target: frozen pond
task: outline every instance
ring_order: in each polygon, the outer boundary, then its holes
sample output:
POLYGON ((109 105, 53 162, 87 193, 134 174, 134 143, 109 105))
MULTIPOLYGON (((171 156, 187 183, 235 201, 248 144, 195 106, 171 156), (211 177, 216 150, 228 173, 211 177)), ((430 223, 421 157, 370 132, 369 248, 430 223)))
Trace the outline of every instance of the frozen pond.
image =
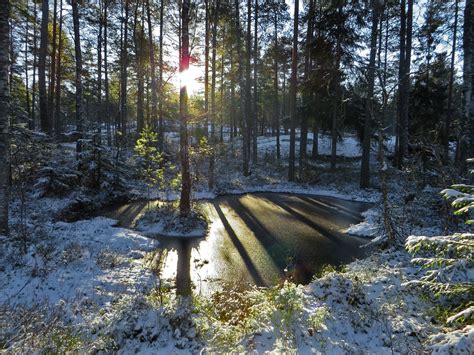
MULTIPOLYGON (((195 292, 204 292, 215 289, 224 282, 243 286, 251 284, 259 286, 269 286, 290 278, 299 283, 307 283, 321 267, 328 264, 340 265, 362 257, 369 252, 364 248, 359 248, 369 239, 346 235, 342 232, 352 224, 359 223, 362 219, 360 214, 369 208, 370 204, 323 196, 279 193, 249 193, 241 195, 225 195, 210 201, 201 201, 202 207, 209 216, 210 222, 209 235, 205 238, 188 239, 153 236, 160 241, 159 255, 163 262, 162 277, 174 279, 179 268, 178 286, 188 285, 191 280, 195 292)), ((148 204, 142 201, 131 203, 109 211, 106 215, 119 221, 120 226, 131 228, 138 216, 146 210, 148 204)))

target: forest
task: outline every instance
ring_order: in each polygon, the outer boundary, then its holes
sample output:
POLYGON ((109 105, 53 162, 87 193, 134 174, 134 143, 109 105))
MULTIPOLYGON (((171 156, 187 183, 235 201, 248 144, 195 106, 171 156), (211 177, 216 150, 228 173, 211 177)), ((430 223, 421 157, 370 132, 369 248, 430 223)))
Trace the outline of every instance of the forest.
POLYGON ((0 353, 225 354, 229 353, 352 354, 474 354, 474 0, 0 0, 0 353))

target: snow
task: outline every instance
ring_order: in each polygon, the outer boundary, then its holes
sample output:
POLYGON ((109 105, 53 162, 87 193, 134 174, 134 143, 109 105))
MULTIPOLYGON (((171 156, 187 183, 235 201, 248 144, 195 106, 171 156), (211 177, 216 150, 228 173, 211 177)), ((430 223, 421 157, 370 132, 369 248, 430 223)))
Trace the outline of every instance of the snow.
POLYGON ((429 342, 430 343, 429 347, 432 351, 433 354, 444 354, 448 355, 453 354, 472 354, 474 351, 474 326, 468 325, 464 328, 456 330, 446 333, 439 333, 430 337, 429 342))
POLYGON ((326 328, 317 335, 317 339, 325 340, 323 349, 313 342, 308 342, 307 346, 313 350, 329 353, 351 353, 355 352, 367 354, 406 353, 413 349, 421 349, 421 340, 430 330, 422 311, 423 307, 422 302, 416 297, 411 294, 404 292, 402 284, 403 279, 414 273, 414 268, 402 269, 401 267, 407 259, 405 254, 392 251, 391 253, 376 254, 367 260, 356 262, 350 265, 347 272, 341 274, 331 273, 309 285, 308 290, 320 302, 331 310, 331 315, 326 323, 326 328))
POLYGON ((137 222, 136 229, 145 235, 151 237, 158 235, 160 236, 189 238, 203 237, 207 234, 207 222, 196 213, 192 213, 189 217, 185 218, 181 217, 178 210, 174 209, 161 208, 157 210, 155 209, 147 211, 137 222))
MULTIPOLYGON (((336 148, 336 155, 340 157, 351 158, 357 158, 362 156, 362 148, 358 139, 355 135, 346 134, 342 139, 337 141, 336 148)), ((332 140, 331 136, 323 134, 318 134, 318 154, 324 156, 331 156, 332 140)), ((260 153, 269 153, 276 150, 276 137, 258 137, 258 148, 260 153)), ((287 156, 289 152, 289 147, 290 135, 280 135, 280 148, 282 156, 287 156)), ((391 137, 386 143, 386 147, 390 153, 394 151, 395 137, 391 137)), ((312 149, 313 133, 308 133, 308 150, 312 149)), ((298 137, 295 146, 296 151, 299 151, 299 145, 300 141, 298 137)), ((373 142, 373 147, 377 146, 377 142, 373 142)))
POLYGON ((352 225, 343 232, 348 234, 353 235, 364 237, 375 237, 380 230, 380 222, 379 224, 380 217, 380 213, 378 208, 372 208, 362 213, 364 220, 360 223, 352 225))
MULTIPOLYGON (((205 234, 208 225, 184 223, 171 213, 156 216, 154 220, 140 220, 135 231, 116 227, 116 221, 108 218, 96 218, 69 223, 52 221, 53 216, 70 205, 74 195, 61 198, 41 197, 33 193, 28 205, 26 223, 32 235, 26 255, 20 257, 5 237, 0 237, 0 311, 6 309, 13 316, 21 306, 28 310, 45 304, 48 312, 61 314, 59 319, 80 334, 87 345, 84 352, 97 351, 123 353, 197 353, 201 351, 220 352, 223 347, 213 347, 212 340, 199 333, 202 315, 195 312, 194 306, 175 299, 158 305, 151 295, 167 283, 152 271, 153 252, 159 243, 148 236, 160 235, 197 237, 205 234)), ((302 301, 303 308, 292 316, 288 325, 290 338, 284 337, 282 312, 288 309, 290 304, 268 310, 271 317, 264 323, 257 322, 251 333, 238 334, 237 351, 319 353, 344 353, 387 354, 431 351, 435 353, 474 353, 474 326, 447 328, 433 322, 429 310, 434 306, 421 296, 421 291, 414 287, 422 274, 418 265, 423 263, 422 257, 414 260, 404 250, 374 251, 369 258, 348 264, 343 271, 327 273, 305 286, 297 286, 295 297, 302 301)), ((218 160, 216 188, 211 191, 201 183, 194 186, 193 199, 211 199, 221 194, 255 192, 276 192, 318 195, 380 204, 380 190, 359 190, 357 181, 361 148, 355 135, 346 135, 337 144, 337 156, 346 158, 337 164, 344 172, 336 174, 328 173, 328 163, 324 159, 306 162, 314 169, 316 177, 308 183, 286 183, 289 135, 281 135, 282 161, 275 162, 275 137, 259 137, 259 163, 253 166, 251 176, 243 177, 240 170, 239 149, 240 140, 236 139, 218 160)), ((433 213, 433 196, 439 199, 438 189, 434 187, 425 188, 412 202, 401 202, 407 193, 396 175, 389 187, 392 206, 403 206, 393 210, 394 222, 403 236, 417 234, 408 239, 408 245, 424 240, 444 242, 439 214, 433 213)), ((348 227, 346 234, 382 239, 381 207, 376 205, 363 214, 364 222, 348 227)), ((150 189, 130 178, 128 189, 140 197, 174 200, 180 198, 176 192, 150 189)), ((319 154, 326 157, 331 154, 331 138, 321 134, 319 138, 319 154)), ((210 322, 211 335, 225 333, 229 325, 210 322)), ((75 144, 66 142, 62 147, 73 160, 75 144)), ((176 145, 179 135, 173 132, 166 135, 168 143, 176 145)), ((447 197, 459 198, 465 195, 446 190, 447 197)), ((472 307, 451 318, 471 315, 472 307)), ((394 137, 387 142, 388 153, 393 151, 394 137)), ((254 289, 253 293, 267 295, 263 289, 254 289)), ((313 135, 309 134, 308 151, 312 144, 313 135)), ((18 210, 19 204, 16 200, 11 209, 18 210)), ((172 299, 173 289, 164 295, 172 299)), ((15 323, 6 332, 15 330, 15 323)), ((373 154, 378 149, 374 141, 373 154)), ((472 268, 466 273, 472 278, 472 268)), ((276 297, 283 297, 281 289, 276 297)), ((20 223, 15 215, 14 224, 20 223)))
MULTIPOLYGON (((159 243, 130 230, 114 227, 115 220, 99 217, 91 220, 85 220, 72 223, 58 222, 50 225, 50 233, 44 241, 37 241, 36 245, 32 245, 20 262, 22 266, 18 268, 8 267, 0 277, 0 304, 6 304, 10 306, 39 304, 45 302, 51 305, 66 305, 64 317, 80 324, 95 317, 93 308, 106 309, 117 299, 124 295, 141 294, 155 283, 155 276, 144 267, 143 259, 147 253, 157 248, 159 243), (88 307, 83 307, 87 303, 88 307)), ((9 256, 6 249, 0 255, 6 261, 9 256)))

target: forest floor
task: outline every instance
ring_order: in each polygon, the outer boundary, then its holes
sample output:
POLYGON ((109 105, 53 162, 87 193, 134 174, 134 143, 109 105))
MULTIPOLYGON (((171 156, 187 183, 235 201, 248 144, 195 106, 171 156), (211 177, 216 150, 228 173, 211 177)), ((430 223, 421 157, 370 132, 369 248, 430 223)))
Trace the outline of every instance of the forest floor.
MULTIPOLYGON (((13 238, 0 237, 0 352, 28 352, 37 350, 61 352, 78 350, 88 352, 99 351, 123 353, 188 353, 237 351, 319 353, 355 353, 366 354, 435 352, 444 353, 473 353, 474 329, 471 325, 456 328, 446 326, 437 300, 408 285, 410 281, 418 279, 425 272, 411 263, 411 257, 402 246, 376 250, 368 257, 336 269, 329 267, 316 275, 308 285, 297 285, 287 282, 268 288, 241 288, 229 282, 210 296, 195 295, 191 298, 175 297, 173 285, 160 279, 160 260, 156 260, 157 241, 144 237, 140 232, 115 226, 116 220, 96 216, 98 209, 113 196, 115 200, 154 198, 176 198, 176 193, 147 188, 135 175, 127 179, 120 191, 93 193, 72 186, 59 196, 40 193, 42 176, 28 182, 22 193, 18 190, 13 195, 12 212, 13 238)), ((217 195, 258 191, 317 194, 376 203, 365 215, 365 221, 349 228, 348 233, 383 238, 381 193, 375 156, 373 162, 374 176, 371 189, 359 190, 360 147, 355 136, 346 136, 338 146, 338 171, 329 170, 329 137, 320 136, 320 159, 309 160, 298 183, 286 183, 289 136, 282 136, 282 160, 275 159, 274 137, 259 138, 259 161, 248 178, 241 175, 239 141, 228 142, 217 149, 216 187, 208 191, 202 162, 196 161, 193 168, 196 173, 194 198, 211 198, 217 195)), ((388 192, 392 221, 403 240, 410 235, 436 236, 465 230, 460 221, 453 218, 438 192, 452 182, 449 175, 430 170, 422 176, 418 170, 408 168, 405 172, 389 171, 388 192)), ((71 145, 63 144, 53 148, 49 165, 70 172, 75 163, 75 153, 71 145)), ((168 144, 175 146, 171 135, 168 144)))

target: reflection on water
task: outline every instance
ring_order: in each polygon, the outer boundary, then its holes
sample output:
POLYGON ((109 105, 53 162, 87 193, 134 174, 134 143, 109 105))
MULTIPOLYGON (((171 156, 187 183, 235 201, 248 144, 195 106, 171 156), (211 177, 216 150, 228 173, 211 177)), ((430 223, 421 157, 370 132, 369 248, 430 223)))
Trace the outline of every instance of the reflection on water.
MULTIPOLYGON (((254 194, 222 196, 212 201, 201 201, 201 206, 210 219, 209 235, 205 238, 173 238, 155 235, 149 236, 159 240, 163 258, 161 277, 166 280, 176 280, 177 294, 190 295, 192 290, 199 293, 207 293, 216 290, 223 281, 243 287, 247 285, 268 286, 276 284, 287 277, 299 283, 308 283, 316 271, 326 264, 338 265, 366 255, 367 250, 359 247, 367 240, 345 235, 341 232, 350 225, 361 220, 360 213, 370 207, 368 204, 325 197, 294 194, 268 193, 256 193, 254 194)), ((147 206, 147 202, 134 202, 106 214, 107 216, 118 219, 121 226, 130 228, 147 206)))
POLYGON ((191 258, 191 246, 189 241, 182 239, 178 243, 177 253, 178 255, 177 265, 176 284, 176 291, 177 295, 183 296, 187 296, 191 295, 191 270, 190 266, 191 258))

